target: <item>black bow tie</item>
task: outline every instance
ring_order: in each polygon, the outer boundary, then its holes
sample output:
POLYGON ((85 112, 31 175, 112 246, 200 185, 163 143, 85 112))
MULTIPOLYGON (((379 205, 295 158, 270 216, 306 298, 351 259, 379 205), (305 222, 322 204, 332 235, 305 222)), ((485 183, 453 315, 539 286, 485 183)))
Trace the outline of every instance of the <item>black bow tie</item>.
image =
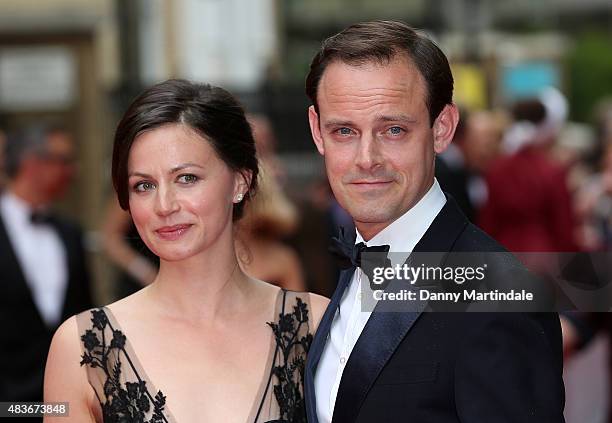
POLYGON ((368 246, 362 242, 355 244, 354 239, 348 235, 344 227, 340 227, 338 237, 333 237, 329 250, 336 260, 340 268, 344 269, 348 269, 352 267, 357 267, 362 268, 362 253, 379 253, 381 265, 386 265, 386 254, 390 250, 390 245, 368 246))
POLYGON ((31 213, 30 218, 30 222, 35 225, 47 225, 52 223, 52 216, 48 213, 40 211, 35 211, 31 213))

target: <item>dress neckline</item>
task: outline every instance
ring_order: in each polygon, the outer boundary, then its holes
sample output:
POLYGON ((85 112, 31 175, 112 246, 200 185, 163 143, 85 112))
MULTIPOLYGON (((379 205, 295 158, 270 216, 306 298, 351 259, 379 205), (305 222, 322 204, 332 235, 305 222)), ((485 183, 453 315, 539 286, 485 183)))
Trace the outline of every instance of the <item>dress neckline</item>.
MULTIPOLYGON (((101 308, 106 316, 110 325, 111 330, 119 330, 125 337, 124 351, 123 352, 125 357, 139 381, 145 381, 151 401, 156 392, 161 392, 153 382, 140 362, 137 354, 133 347, 129 337, 128 337, 116 318, 112 311, 107 305, 101 308)), ((274 334, 270 330, 270 337, 267 358, 262 380, 250 409, 247 421, 252 422, 256 421, 261 411, 267 396, 267 392, 270 388, 272 371, 271 371, 278 353, 278 348, 274 334)), ((274 313, 271 321, 275 322, 283 312, 285 314, 285 300, 287 291, 283 288, 279 288, 276 296, 274 308, 274 313)), ((163 414, 168 423, 178 423, 166 402, 163 414)))

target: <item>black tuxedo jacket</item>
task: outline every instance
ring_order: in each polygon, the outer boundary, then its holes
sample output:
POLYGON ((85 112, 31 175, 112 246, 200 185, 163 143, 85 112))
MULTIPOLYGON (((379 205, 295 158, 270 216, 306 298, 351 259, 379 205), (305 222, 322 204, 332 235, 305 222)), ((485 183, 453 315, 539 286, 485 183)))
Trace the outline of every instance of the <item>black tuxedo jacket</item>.
MULTIPOLYGON (((42 388, 45 363, 52 336, 57 327, 47 327, 34 302, 33 297, 8 236, 3 219, 0 212, 0 328, 1 332, 0 351, 0 401, 42 401, 42 388)), ((65 247, 68 262, 67 266, 69 278, 66 290, 61 321, 79 312, 92 307, 89 278, 82 241, 82 232, 77 226, 65 220, 54 217, 50 223, 58 233, 65 247)))
MULTIPOLYGON (((463 313, 427 312, 379 313, 375 311, 370 317, 347 362, 341 379, 333 415, 333 423, 365 422, 466 423, 533 423, 563 422, 564 388, 562 377, 562 354, 560 325, 557 313, 487 313, 481 312, 463 313)), ((505 252, 502 247, 467 220, 451 197, 413 251, 418 252, 505 252)), ((353 274, 352 270, 341 273, 339 285, 323 317, 310 349, 305 374, 306 405, 309 423, 317 423, 314 383, 314 377, 340 299, 353 274)), ((515 279, 529 274, 510 254, 503 254, 504 258, 492 263, 496 255, 487 257, 498 286, 512 286, 515 279)))

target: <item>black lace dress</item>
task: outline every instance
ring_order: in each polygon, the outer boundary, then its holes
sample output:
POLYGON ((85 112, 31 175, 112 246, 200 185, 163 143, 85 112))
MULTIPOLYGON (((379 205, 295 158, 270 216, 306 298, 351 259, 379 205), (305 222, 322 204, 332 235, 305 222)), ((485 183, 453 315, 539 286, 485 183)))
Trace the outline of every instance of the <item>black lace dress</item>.
MULTIPOLYGON (((129 342, 108 307, 83 312, 77 316, 83 351, 81 365, 87 366, 88 379, 95 392, 101 406, 104 423, 140 422, 144 423, 177 422, 168 408, 163 390, 157 390, 148 378, 129 342)), ((252 407, 248 422, 277 422, 306 423, 304 396, 304 366, 312 338, 308 295, 281 290, 277 299, 275 314, 279 320, 267 323, 271 329, 271 346, 266 379, 262 381, 257 402, 252 407)))

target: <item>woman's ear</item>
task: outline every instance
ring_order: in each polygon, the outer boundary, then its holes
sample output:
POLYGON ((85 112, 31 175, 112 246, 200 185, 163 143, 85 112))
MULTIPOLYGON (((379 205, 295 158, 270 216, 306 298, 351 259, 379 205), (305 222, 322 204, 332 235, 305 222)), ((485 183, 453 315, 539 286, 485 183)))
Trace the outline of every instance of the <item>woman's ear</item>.
POLYGON ((458 108, 453 104, 447 104, 436 119, 433 126, 434 148, 435 153, 439 154, 446 150, 446 149, 452 140, 459 120, 459 115, 458 108))
POLYGON ((234 183, 233 198, 233 202, 238 203, 242 201, 244 197, 246 197, 249 191, 251 186, 252 176, 252 171, 248 170, 242 170, 235 173, 234 183))

